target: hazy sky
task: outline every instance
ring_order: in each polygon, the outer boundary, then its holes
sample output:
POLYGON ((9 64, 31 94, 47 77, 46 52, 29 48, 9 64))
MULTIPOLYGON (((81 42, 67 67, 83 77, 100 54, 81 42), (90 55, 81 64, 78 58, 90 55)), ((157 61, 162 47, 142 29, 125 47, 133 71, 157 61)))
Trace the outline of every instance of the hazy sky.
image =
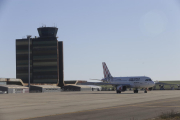
POLYGON ((0 77, 14 78, 16 77, 15 44, 15 40, 26 36, 27 35, 38 36, 37 28, 43 25, 50 27, 55 25, 59 28, 57 36, 59 37, 58 40, 64 42, 64 70, 65 80, 88 80, 91 78, 101 79, 103 77, 102 62, 106 62, 107 65, 112 75, 116 77, 121 76, 138 76, 145 75, 150 77, 154 80, 180 80, 180 2, 177 0, 0 0, 0 77))

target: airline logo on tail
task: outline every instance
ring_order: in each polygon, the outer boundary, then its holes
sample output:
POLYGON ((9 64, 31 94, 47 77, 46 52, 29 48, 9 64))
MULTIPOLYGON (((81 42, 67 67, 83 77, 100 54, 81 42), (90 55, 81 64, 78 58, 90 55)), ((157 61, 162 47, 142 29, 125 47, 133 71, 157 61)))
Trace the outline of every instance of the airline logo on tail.
POLYGON ((102 63, 103 67, 104 78, 111 78, 112 77, 107 66, 105 62, 102 63))

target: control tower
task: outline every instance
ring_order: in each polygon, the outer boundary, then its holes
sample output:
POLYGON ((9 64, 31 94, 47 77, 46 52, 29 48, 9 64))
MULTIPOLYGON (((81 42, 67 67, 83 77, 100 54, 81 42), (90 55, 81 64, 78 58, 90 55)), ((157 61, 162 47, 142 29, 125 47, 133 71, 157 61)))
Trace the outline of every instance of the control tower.
MULTIPOLYGON (((39 35, 39 37, 31 38, 30 41, 30 83, 33 84, 56 84, 59 86, 64 86, 64 74, 63 69, 64 71, 63 64, 63 41, 58 41, 56 36, 57 34, 58 28, 54 27, 39 27, 41 28, 37 28, 39 35)), ((16 39, 16 78, 21 78, 24 83, 28 83, 28 41, 27 37, 22 39, 16 39)))
POLYGON ((39 27, 41 28, 37 28, 38 32, 40 37, 56 37, 58 29, 59 28, 53 27, 39 27))

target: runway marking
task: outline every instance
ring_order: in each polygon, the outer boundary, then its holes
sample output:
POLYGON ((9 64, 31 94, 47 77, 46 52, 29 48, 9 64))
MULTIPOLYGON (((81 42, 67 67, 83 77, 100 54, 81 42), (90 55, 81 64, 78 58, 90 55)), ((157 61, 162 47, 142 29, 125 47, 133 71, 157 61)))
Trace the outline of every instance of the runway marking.
POLYGON ((166 101, 156 102, 152 102, 148 101, 151 103, 144 103, 140 104, 136 103, 134 103, 138 105, 127 105, 121 106, 123 105, 110 107, 101 108, 86 110, 76 111, 74 112, 62 113, 50 115, 41 116, 28 118, 20 119, 17 120, 23 120, 32 119, 46 117, 58 115, 72 114, 77 113, 87 112, 94 111, 103 110, 115 108, 128 107, 138 107, 136 106, 141 107, 172 107, 170 108, 175 107, 180 107, 180 106, 142 106, 148 104, 163 103, 169 102, 180 101, 179 99, 177 100, 172 100, 166 101))

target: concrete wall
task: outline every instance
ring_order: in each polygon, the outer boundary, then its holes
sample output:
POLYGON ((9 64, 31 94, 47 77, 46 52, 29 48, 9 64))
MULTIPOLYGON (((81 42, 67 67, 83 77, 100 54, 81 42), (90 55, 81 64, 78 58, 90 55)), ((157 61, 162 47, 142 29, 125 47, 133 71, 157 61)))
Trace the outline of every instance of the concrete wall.
POLYGON ((8 93, 29 93, 29 89, 27 88, 9 88, 8 91, 8 93))
POLYGON ((42 88, 42 92, 60 92, 60 88, 42 88))
POLYGON ((12 93, 29 93, 29 88, 25 87, 27 88, 23 87, 16 87, 4 86, 0 86, 0 91, 2 91, 4 93, 9 93, 7 94, 12 93))
POLYGON ((56 87, 46 86, 30 86, 30 92, 36 92, 34 93, 43 92, 41 93, 46 92, 60 92, 60 87, 56 87))

